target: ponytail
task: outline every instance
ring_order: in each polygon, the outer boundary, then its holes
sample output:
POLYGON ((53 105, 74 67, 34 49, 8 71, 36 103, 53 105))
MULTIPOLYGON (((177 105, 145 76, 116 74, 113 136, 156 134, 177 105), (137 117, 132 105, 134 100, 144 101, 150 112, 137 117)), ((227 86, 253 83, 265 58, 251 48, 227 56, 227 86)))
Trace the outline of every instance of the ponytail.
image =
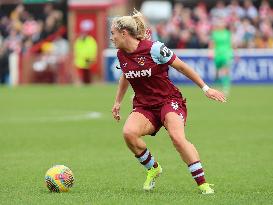
POLYGON ((135 9, 134 9, 132 17, 136 23, 137 24, 137 28, 136 37, 137 39, 142 40, 147 38, 146 33, 146 28, 147 30, 145 22, 144 17, 140 12, 135 9))
POLYGON ((133 15, 131 16, 127 16, 117 17, 113 19, 112 24, 116 29, 120 31, 124 29, 128 31, 131 36, 139 40, 143 40, 148 38, 148 36, 146 34, 146 26, 145 22, 144 17, 140 12, 135 9, 134 8, 133 15))

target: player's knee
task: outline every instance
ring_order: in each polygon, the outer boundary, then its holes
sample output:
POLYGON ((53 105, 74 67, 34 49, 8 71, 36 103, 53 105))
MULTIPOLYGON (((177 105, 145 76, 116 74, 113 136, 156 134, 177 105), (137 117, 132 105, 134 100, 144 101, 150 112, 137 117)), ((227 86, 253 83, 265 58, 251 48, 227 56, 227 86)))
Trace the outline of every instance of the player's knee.
POLYGON ((123 136, 126 142, 130 142, 132 143, 139 137, 137 131, 133 129, 128 127, 124 127, 123 130, 123 136))
POLYGON ((186 146, 187 146, 188 143, 185 137, 178 133, 170 133, 170 136, 173 143, 176 147, 180 147, 182 148, 186 146))

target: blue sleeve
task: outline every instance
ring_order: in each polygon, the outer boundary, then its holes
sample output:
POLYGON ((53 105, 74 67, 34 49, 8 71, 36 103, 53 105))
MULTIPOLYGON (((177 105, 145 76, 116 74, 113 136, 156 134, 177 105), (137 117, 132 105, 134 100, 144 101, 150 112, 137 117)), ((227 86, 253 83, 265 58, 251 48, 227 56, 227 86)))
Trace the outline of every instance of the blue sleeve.
POLYGON ((171 64, 173 62, 175 55, 175 54, 162 43, 158 41, 157 41, 155 42, 154 42, 151 48, 150 53, 152 58, 155 63, 160 64, 164 64, 166 63, 171 64))

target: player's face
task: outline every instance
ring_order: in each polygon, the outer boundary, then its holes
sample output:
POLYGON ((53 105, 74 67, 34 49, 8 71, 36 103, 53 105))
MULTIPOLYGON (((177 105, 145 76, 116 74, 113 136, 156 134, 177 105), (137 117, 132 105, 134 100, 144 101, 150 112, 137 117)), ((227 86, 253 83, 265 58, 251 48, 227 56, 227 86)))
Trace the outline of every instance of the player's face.
POLYGON ((121 33, 122 32, 119 32, 113 25, 111 28, 111 35, 110 40, 111 40, 117 49, 122 48, 122 46, 124 39, 121 33))

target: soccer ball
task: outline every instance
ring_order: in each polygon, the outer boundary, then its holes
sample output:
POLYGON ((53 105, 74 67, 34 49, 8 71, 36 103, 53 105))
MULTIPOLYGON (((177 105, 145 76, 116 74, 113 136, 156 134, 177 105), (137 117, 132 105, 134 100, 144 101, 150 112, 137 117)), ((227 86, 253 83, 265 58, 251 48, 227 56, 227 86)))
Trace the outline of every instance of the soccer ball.
POLYGON ((72 171, 67 167, 63 165, 55 165, 46 172, 45 177, 45 182, 48 189, 52 192, 66 192, 73 186, 74 182, 74 177, 72 171))

